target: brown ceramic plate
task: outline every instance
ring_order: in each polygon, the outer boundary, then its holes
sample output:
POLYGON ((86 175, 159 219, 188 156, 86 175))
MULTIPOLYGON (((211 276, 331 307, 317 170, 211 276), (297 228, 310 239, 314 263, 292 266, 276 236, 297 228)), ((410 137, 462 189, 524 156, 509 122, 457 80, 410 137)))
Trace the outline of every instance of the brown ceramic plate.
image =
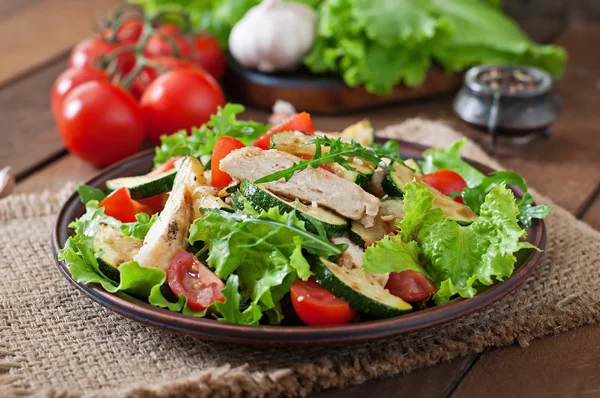
MULTIPOLYGON (((379 339, 414 332, 449 322, 465 316, 486 307, 505 296, 521 285, 530 274, 542 253, 532 250, 521 250, 517 255, 515 270, 511 277, 490 287, 473 298, 452 300, 448 303, 394 318, 367 321, 339 326, 323 327, 293 326, 247 326, 227 324, 215 320, 191 317, 156 307, 123 293, 116 295, 106 292, 98 285, 87 285, 78 283, 73 280, 66 265, 56 259, 58 267, 68 280, 91 299, 123 316, 145 324, 197 337, 201 339, 250 344, 291 345, 314 345, 347 343, 379 339)), ((153 151, 146 151, 106 169, 86 183, 104 190, 106 180, 120 177, 143 174, 152 168, 153 151)), ((79 198, 75 192, 65 203, 59 213, 54 226, 52 238, 52 247, 55 257, 70 235, 68 224, 85 212, 79 198)), ((547 238, 543 221, 535 221, 532 227, 527 229, 527 241, 543 250, 547 238)), ((401 150, 403 157, 418 157, 428 147, 400 141, 401 150)), ((483 172, 490 173, 491 169, 475 162, 470 162, 483 172)), ((522 192, 515 188, 516 196, 521 196, 522 192)))

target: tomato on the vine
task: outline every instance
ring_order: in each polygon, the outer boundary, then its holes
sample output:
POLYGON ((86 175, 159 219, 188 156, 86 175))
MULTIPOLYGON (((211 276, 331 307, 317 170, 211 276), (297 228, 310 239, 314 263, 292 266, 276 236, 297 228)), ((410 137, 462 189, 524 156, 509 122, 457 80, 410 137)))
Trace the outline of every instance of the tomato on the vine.
MULTIPOLYGON (((101 61, 110 55, 116 50, 120 49, 124 46, 119 43, 112 43, 103 39, 102 37, 97 36, 82 41, 75 46, 71 53, 68 63, 69 67, 88 67, 97 69, 101 68, 101 61)), ((116 71, 121 74, 127 74, 135 67, 135 54, 131 51, 127 51, 116 56, 116 62, 117 64, 116 71)))
POLYGON ((167 273, 167 280, 170 288, 175 295, 183 294, 186 298, 189 309, 196 311, 204 311, 208 306, 216 301, 224 302, 225 298, 221 291, 223 290, 225 286, 221 279, 212 272, 193 255, 185 250, 181 250, 173 259, 170 264, 167 273))
POLYGON ((88 81, 109 81, 109 76, 105 71, 83 66, 85 67, 70 68, 61 73, 54 83, 51 93, 51 107, 53 114, 56 118, 60 112, 60 108, 65 97, 72 89, 88 81))
POLYGON ((168 56, 160 56, 149 61, 149 65, 144 67, 138 76, 135 77, 131 85, 130 90, 135 97, 139 99, 150 84, 161 74, 173 69, 193 68, 196 66, 191 62, 186 60, 168 56))
POLYGON ((319 285, 312 276, 309 280, 303 281, 299 279, 294 281, 291 286, 290 291, 292 305, 296 313, 303 322, 310 326, 323 326, 344 324, 349 322, 353 319, 357 312, 348 303, 343 300, 338 298, 320 285, 319 285))
MULTIPOLYGON (((444 195, 449 195, 454 192, 459 193, 468 186, 461 175, 451 170, 443 169, 425 175, 421 178, 444 195)), ((457 196, 453 199, 460 203, 464 203, 462 196, 457 196)))
POLYGON ((113 32, 113 28, 109 28, 105 29, 102 33, 103 38, 108 41, 113 39, 120 44, 136 44, 140 37, 142 33, 143 29, 143 21, 139 18, 130 18, 121 22, 120 26, 117 29, 116 36, 113 32))
POLYGON ((59 132, 63 142, 69 151, 84 160, 99 167, 108 165, 136 153, 142 145, 144 138, 144 126, 143 115, 134 97, 122 88, 103 81, 88 81, 75 88, 66 95, 56 116, 59 132))
POLYGON ((162 56, 175 56, 178 58, 188 58, 192 53, 192 46, 191 42, 181 31, 177 25, 170 24, 166 24, 157 28, 155 33, 149 38, 143 50, 146 57, 151 59, 162 56))
POLYGON ((156 144, 160 144, 160 136, 165 134, 169 135, 183 129, 190 131, 192 127, 200 126, 209 120, 211 115, 215 113, 219 106, 225 106, 225 97, 220 87, 211 75, 199 69, 186 68, 172 70, 160 76, 150 84, 144 92, 140 101, 140 105, 145 119, 146 135, 156 144))
POLYGON ((207 33, 200 33, 192 38, 193 48, 193 52, 191 58, 195 64, 201 67, 213 76, 217 80, 221 79, 225 71, 226 61, 226 56, 218 41, 214 36, 207 33))

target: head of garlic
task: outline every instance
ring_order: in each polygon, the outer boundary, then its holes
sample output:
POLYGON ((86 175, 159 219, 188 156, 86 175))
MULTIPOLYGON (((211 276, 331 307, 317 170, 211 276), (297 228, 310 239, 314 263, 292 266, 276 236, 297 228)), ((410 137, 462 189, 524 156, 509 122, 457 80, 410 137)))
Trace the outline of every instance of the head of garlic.
POLYGON ((301 64, 303 58, 312 47, 315 41, 316 15, 313 9, 303 4, 287 2, 280 0, 265 0, 248 11, 245 15, 234 27, 229 38, 229 49, 233 57, 243 66, 265 72, 294 69, 301 64))

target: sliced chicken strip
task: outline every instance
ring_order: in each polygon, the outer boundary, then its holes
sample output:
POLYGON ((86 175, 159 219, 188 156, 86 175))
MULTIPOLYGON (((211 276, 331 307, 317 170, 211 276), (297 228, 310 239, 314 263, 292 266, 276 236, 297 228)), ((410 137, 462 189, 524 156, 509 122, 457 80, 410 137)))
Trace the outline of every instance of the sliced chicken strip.
MULTIPOLYGON (((365 251, 359 246, 346 237, 336 237, 331 239, 331 242, 335 244, 344 244, 348 245, 348 249, 339 256, 335 261, 335 263, 348 269, 362 269, 363 258, 365 251)), ((365 271, 369 278, 371 278, 384 287, 389 277, 389 273, 373 273, 365 271)))
MULTIPOLYGON (((375 217, 379 211, 380 203, 379 199, 365 191, 357 185, 333 174, 321 168, 309 168, 295 173, 288 182, 282 180, 261 184, 267 189, 276 194, 310 203, 314 202, 352 220, 360 220, 362 224, 368 227, 373 225, 375 217)), ((302 160, 293 155, 277 150, 269 150, 265 151, 255 147, 247 147, 232 152, 220 161, 220 169, 224 171, 237 180, 247 179, 253 181, 270 174, 290 167, 302 160)))
POLYGON ((197 159, 188 157, 182 164, 179 170, 171 192, 163 210, 154 224, 150 229, 144 240, 143 245, 134 258, 142 267, 157 268, 166 272, 172 260, 179 251, 187 247, 187 235, 192 219, 192 190, 206 181, 203 175, 203 168, 197 159))

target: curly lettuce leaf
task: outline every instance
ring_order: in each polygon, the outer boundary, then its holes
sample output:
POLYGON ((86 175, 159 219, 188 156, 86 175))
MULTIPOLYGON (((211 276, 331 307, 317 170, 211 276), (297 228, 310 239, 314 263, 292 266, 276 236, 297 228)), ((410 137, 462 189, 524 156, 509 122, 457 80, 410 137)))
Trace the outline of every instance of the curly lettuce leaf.
POLYGON ((233 213, 217 209, 206 210, 203 218, 196 219, 190 230, 190 243, 205 242, 205 246, 209 253, 206 262, 221 279, 228 279, 234 272, 238 276, 241 289, 248 297, 251 303, 260 305, 263 310, 276 309, 281 298, 288 293, 291 283, 299 277, 305 280, 311 275, 310 266, 302 254, 302 250, 325 257, 337 256, 342 252, 340 248, 332 244, 324 237, 307 232, 302 221, 298 220, 295 213, 279 214, 277 207, 265 212, 258 213, 245 201, 244 208, 233 213))
POLYGON ((454 142, 446 148, 431 148, 423 152, 423 160, 421 163, 421 168, 424 174, 427 174, 442 169, 447 169, 455 171, 461 175, 469 187, 478 186, 485 177, 485 175, 462 159, 460 155, 461 148, 465 143, 467 139, 463 139, 454 142))
POLYGON ((121 226, 121 230, 125 235, 134 237, 138 239, 143 240, 146 236, 149 230, 156 221, 158 217, 158 213, 151 216, 147 214, 142 212, 135 215, 137 222, 125 223, 121 226))
POLYGON ((532 196, 527 191, 522 198, 517 201, 517 205, 519 210, 519 220, 524 226, 529 227, 532 225, 532 219, 536 218, 539 219, 545 219, 553 209, 553 206, 543 205, 539 205, 533 206, 534 201, 532 196))
POLYGON ((406 194, 404 199, 406 215, 399 225, 403 230, 401 236, 403 240, 414 239, 418 244, 425 268, 439 289, 434 298, 437 303, 443 303, 457 294, 463 297, 473 297, 480 286, 491 285, 494 280, 502 280, 512 274, 516 260, 514 253, 522 249, 535 247, 521 239, 526 233, 518 224, 518 210, 513 193, 502 184, 498 185, 488 193, 482 206, 479 218, 468 226, 462 226, 446 217, 441 210, 432 208, 433 196, 427 189, 415 182, 410 182, 405 187, 406 194))
POLYGON ((363 257, 362 269, 368 272, 378 273, 401 272, 407 270, 412 270, 421 273, 430 278, 426 270, 419 262, 419 247, 415 241, 411 241, 407 242, 403 241, 400 235, 389 237, 388 235, 374 245, 368 247, 363 257))
POLYGON ((563 74, 566 61, 566 52, 561 47, 550 45, 539 45, 534 42, 521 30, 517 24, 496 7, 480 0, 431 0, 438 16, 448 21, 454 28, 454 33, 448 41, 435 48, 433 52, 435 59, 448 70, 455 71, 460 71, 477 64, 492 64, 496 63, 528 65, 544 69, 558 78, 563 74))
POLYGON ((218 321, 236 324, 253 325, 257 325, 262 316, 262 312, 260 307, 254 303, 251 303, 241 312, 241 296, 239 292, 239 280, 237 275, 230 275, 222 292, 225 297, 225 302, 216 302, 214 306, 221 316, 217 316, 218 321))
POLYGON ((161 145, 156 148, 156 154, 154 160, 155 167, 157 167, 171 158, 177 156, 192 156, 199 158, 200 156, 212 153, 213 148, 216 141, 220 136, 231 136, 238 139, 247 145, 253 141, 259 136, 268 130, 269 126, 253 121, 238 121, 236 117, 246 109, 241 105, 237 104, 227 103, 223 108, 219 107, 217 112, 211 116, 210 120, 205 124, 197 128, 192 128, 191 133, 189 135, 184 131, 180 131, 168 136, 161 136, 161 145))

